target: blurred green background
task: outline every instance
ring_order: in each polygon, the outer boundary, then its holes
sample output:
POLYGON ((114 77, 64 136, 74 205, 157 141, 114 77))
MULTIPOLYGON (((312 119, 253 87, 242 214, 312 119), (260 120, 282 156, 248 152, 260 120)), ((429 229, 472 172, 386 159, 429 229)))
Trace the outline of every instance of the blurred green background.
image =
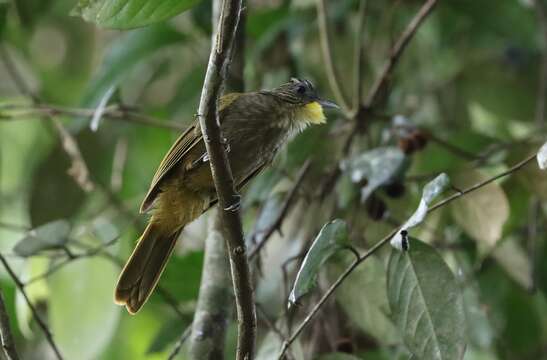
MULTIPOLYGON (((137 317, 112 304, 113 290, 121 261, 127 257, 147 217, 138 215, 138 206, 164 153, 196 113, 210 48, 212 11, 210 1, 187 1, 188 10, 174 8, 158 18, 134 17, 147 27, 115 31, 71 15, 77 0, 16 0, 0 3, 0 249, 25 285, 26 292, 48 324, 66 359, 164 359, 191 320, 198 294, 209 214, 188 227, 159 285, 169 293, 156 293, 137 317), (84 171, 76 166, 63 147, 59 125, 72 134, 90 173, 86 181, 74 179, 84 171), (102 100, 109 104, 96 132, 90 129, 92 114, 102 100)), ((352 245, 360 250, 367 249, 414 211, 425 183, 440 172, 446 172, 459 190, 502 171, 539 148, 545 140, 545 93, 541 96, 541 66, 547 47, 546 28, 541 19, 542 0, 441 1, 413 38, 374 107, 346 155, 342 155, 343 142, 354 121, 338 113, 329 113, 327 125, 310 129, 297 137, 279 156, 272 168, 258 177, 244 193, 244 221, 246 233, 252 233, 259 215, 267 222, 280 209, 271 203, 285 197, 305 160, 312 159, 311 169, 283 226, 283 236, 276 234, 263 250, 262 273, 256 276, 257 300, 272 319, 283 319, 287 290, 294 280, 297 262, 289 266, 288 284, 283 279, 281 265, 307 247, 324 223, 337 216, 349 223, 352 245), (393 198, 381 187, 365 202, 358 195, 363 183, 353 183, 345 172, 319 202, 316 191, 340 161, 378 147, 404 143, 390 119, 399 114, 429 139, 426 147, 407 156, 407 165, 395 182, 406 191, 393 198)), ((547 268, 544 264, 547 188, 547 177, 533 163, 511 176, 432 214, 415 236, 435 245, 462 284, 468 341, 466 359, 547 359, 547 268)), ((294 358, 346 359, 341 355, 326 354, 344 351, 365 359, 409 358, 391 320, 384 286, 387 248, 349 278, 294 347, 294 358)), ((333 99, 320 47, 315 0, 251 0, 246 3, 244 78, 246 91, 274 87, 295 76, 312 80, 321 94, 333 99)), ((417 0, 369 1, 359 45, 363 48, 362 74, 358 81, 364 89, 363 98, 379 74, 393 44, 422 4, 417 0)), ((353 64, 360 0, 326 1, 334 61, 345 93, 352 94, 355 77, 353 64)), ((54 358, 13 280, 2 270, 0 280, 20 354, 25 360, 54 358)), ((280 342, 259 318, 259 359, 270 359, 280 342)), ((319 289, 325 289, 348 259, 339 255, 319 274, 319 289)), ((234 357, 235 323, 231 317, 226 348, 227 358, 234 357)), ((321 292, 316 289, 298 311, 303 315, 321 292)))

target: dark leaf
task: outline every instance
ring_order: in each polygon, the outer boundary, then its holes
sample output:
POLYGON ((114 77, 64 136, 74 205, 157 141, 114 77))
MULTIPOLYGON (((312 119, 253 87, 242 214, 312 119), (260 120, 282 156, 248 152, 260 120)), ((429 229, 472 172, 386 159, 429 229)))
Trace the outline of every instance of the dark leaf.
POLYGON ((378 187, 392 182, 400 176, 406 169, 408 161, 404 153, 398 147, 381 147, 361 154, 351 159, 347 160, 342 163, 342 169, 350 174, 352 182, 359 184, 364 184, 361 189, 361 200, 364 202, 378 187))
POLYGON ((393 250, 389 259, 387 279, 387 293, 394 321, 399 330, 408 349, 419 359, 444 360, 462 360, 465 350, 465 319, 461 293, 454 276, 439 254, 430 246, 416 239, 412 239, 413 245, 409 251, 403 252, 393 250))
POLYGON ((290 305, 296 303, 299 299, 310 291, 315 287, 317 274, 328 259, 339 250, 345 248, 349 243, 347 226, 344 221, 337 219, 325 224, 315 239, 304 259, 302 264, 297 274, 295 282, 289 296, 290 305))
POLYGON ((44 250, 60 248, 67 243, 70 230, 70 225, 68 221, 64 220, 57 220, 38 227, 32 230, 21 240, 14 246, 14 252, 21 256, 26 257, 34 255, 44 250))

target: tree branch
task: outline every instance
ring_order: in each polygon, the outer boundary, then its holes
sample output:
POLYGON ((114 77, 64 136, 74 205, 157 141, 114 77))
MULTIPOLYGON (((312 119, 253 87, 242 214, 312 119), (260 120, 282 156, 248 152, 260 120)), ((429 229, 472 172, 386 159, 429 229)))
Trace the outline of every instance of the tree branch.
MULTIPOLYGON (((284 354, 295 340, 302 332, 329 298, 349 275, 363 262, 391 240, 400 229, 396 228, 378 242, 365 253, 352 262, 329 288, 299 325, 291 336, 283 345, 278 359, 282 359, 284 354)), ((428 214, 444 206, 457 199, 481 188, 500 178, 510 175, 536 159, 537 154, 533 154, 520 162, 514 165, 509 169, 495 176, 480 182, 447 198, 439 202, 427 210, 428 214)))
POLYGON ((192 359, 201 360, 220 360, 224 358, 225 333, 231 311, 232 297, 230 282, 229 264, 222 232, 220 213, 214 213, 211 219, 209 232, 205 244, 205 256, 197 306, 195 311, 190 340, 190 354, 192 359))
MULTIPOLYGON (((92 117, 96 109, 84 108, 67 107, 50 104, 42 104, 22 105, 6 104, 8 105, 0 105, 0 110, 13 110, 18 111, 14 114, 0 114, 0 121, 13 121, 27 117, 30 115, 40 115, 55 116, 62 115, 78 117, 92 117)), ((159 128, 162 128, 179 132, 184 131, 186 127, 174 122, 163 121, 125 107, 121 107, 116 105, 106 107, 102 116, 104 118, 117 121, 121 121, 159 128)))
POLYGON ((392 73, 402 54, 419 27, 431 12, 439 0, 427 0, 414 17, 392 48, 379 77, 371 88, 365 102, 365 107, 369 108, 373 107, 382 88, 384 87, 392 73))
POLYGON ((223 81, 229 62, 230 51, 238 24, 241 8, 241 0, 223 0, 222 7, 215 44, 212 48, 210 56, 199 106, 198 115, 211 167, 212 174, 219 202, 221 216, 224 229, 223 234, 228 246, 238 319, 238 342, 236 358, 240 360, 250 359, 254 358, 256 331, 256 314, 252 284, 239 210, 240 206, 240 197, 235 190, 232 173, 224 147, 218 117, 217 104, 223 81))
POLYGON ((11 330, 10 326, 10 322, 7 310, 4 301, 3 296, 0 292, 0 335, 3 349, 7 359, 10 360, 18 360, 19 356, 16 349, 15 344, 11 330))

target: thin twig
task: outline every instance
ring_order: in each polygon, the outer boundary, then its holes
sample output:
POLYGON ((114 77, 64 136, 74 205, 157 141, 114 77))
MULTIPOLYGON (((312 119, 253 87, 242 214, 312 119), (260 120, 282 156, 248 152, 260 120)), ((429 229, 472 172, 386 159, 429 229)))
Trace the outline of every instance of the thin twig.
POLYGON ((238 24, 241 8, 241 0, 223 0, 219 24, 215 44, 212 48, 207 69, 198 112, 198 116, 210 163, 214 183, 218 199, 221 217, 224 228, 224 237, 228 245, 238 320, 238 341, 236 359, 241 360, 249 360, 254 358, 256 334, 256 314, 251 276, 246 251, 240 215, 240 195, 236 194, 232 173, 222 140, 220 125, 218 118, 217 104, 229 62, 230 52, 238 24))
POLYGON ((19 356, 17 352, 10 325, 10 321, 8 313, 5 304, 4 299, 2 294, 0 292, 0 335, 3 349, 7 359, 10 360, 18 360, 19 356))
POLYGON ((116 242, 119 238, 115 238, 107 242, 96 247, 90 249, 84 253, 78 254, 68 252, 66 257, 61 261, 52 266, 44 272, 35 276, 24 282, 21 283, 25 287, 35 282, 46 278, 50 276, 74 260, 83 258, 87 258, 92 257, 104 251, 104 249, 110 246, 116 242))
MULTIPOLYGON (((20 105, 10 104, 0 105, 0 110, 16 110, 17 112, 13 114, 1 114, 0 121, 13 121, 21 119, 28 119, 29 115, 40 115, 57 116, 61 115, 77 117, 93 117, 94 109, 87 108, 67 107, 50 104, 20 105)), ((187 128, 179 123, 163 121, 136 111, 116 105, 106 107, 102 116, 106 119, 120 121, 153 127, 171 130, 179 132, 183 131, 187 128)))
POLYGON ((175 345, 175 346, 173 350, 170 354, 169 353, 168 360, 172 360, 176 358, 182 347, 182 346, 191 334, 192 324, 190 324, 185 330, 175 345))
POLYGON ((346 97, 343 92, 343 88, 341 87, 338 74, 334 65, 329 36, 328 23, 326 11, 326 5, 324 0, 317 0, 316 3, 318 20, 319 30, 319 35, 322 52, 326 67, 327 78, 335 99, 340 106, 344 114, 349 117, 352 111, 346 97))
POLYGON ((431 12, 439 0, 427 0, 408 25, 391 50, 389 55, 378 78, 370 90, 364 105, 368 108, 373 107, 381 90, 385 85, 389 79, 402 54, 419 27, 431 12))
MULTIPOLYGON (((329 288, 303 320, 292 335, 283 345, 279 357, 280 360, 289 347, 309 323, 329 298, 342 283, 358 266, 382 247, 389 242, 392 237, 400 230, 396 228, 379 241, 369 250, 361 256, 351 263, 329 288)), ((495 176, 480 182, 447 198, 439 202, 427 210, 427 214, 432 212, 467 194, 477 190, 493 182, 498 179, 511 174, 517 171, 535 159, 538 154, 533 154, 513 166, 509 169, 495 176)))
POLYGON ((30 310, 38 325, 44 334, 46 339, 56 356, 57 360, 62 360, 63 358, 60 352, 58 347, 54 341, 53 337, 48 327, 44 321, 40 317, 37 310, 30 300, 26 292, 22 283, 9 265, 7 261, 4 256, 0 252, 0 261, 3 265, 11 278, 14 282, 16 286, 23 296, 24 299, 30 310))
POLYGON ((276 218, 268 228, 260 231, 260 234, 258 232, 253 234, 251 238, 256 239, 260 235, 261 241, 249 252, 249 259, 253 259, 263 247, 276 230, 280 229, 280 228, 292 205, 300 187, 311 165, 311 161, 307 160, 299 172, 296 180, 283 203, 280 211, 276 218))

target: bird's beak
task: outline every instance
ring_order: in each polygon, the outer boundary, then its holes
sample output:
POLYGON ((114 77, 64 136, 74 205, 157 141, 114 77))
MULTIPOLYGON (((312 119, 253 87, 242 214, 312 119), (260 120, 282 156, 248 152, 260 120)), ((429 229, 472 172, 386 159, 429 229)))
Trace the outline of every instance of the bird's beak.
POLYGON ((319 98, 317 101, 323 108, 328 109, 340 109, 340 107, 335 103, 329 100, 319 98))

